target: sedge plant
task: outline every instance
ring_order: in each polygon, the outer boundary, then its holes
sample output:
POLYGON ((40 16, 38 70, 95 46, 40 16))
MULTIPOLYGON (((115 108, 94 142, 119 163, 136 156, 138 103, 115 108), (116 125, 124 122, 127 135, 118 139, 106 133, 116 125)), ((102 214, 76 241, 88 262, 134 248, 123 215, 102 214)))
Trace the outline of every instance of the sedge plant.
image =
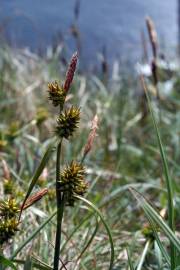
POLYGON ((110 239, 111 247, 111 252, 110 269, 112 269, 114 252, 113 243, 110 231, 108 226, 104 220, 100 212, 92 203, 87 200, 82 198, 85 193, 86 193, 88 188, 88 184, 85 179, 85 168, 83 164, 86 156, 91 149, 94 140, 96 136, 97 124, 98 120, 97 116, 94 117, 92 125, 92 129, 88 138, 87 143, 84 149, 83 155, 81 161, 72 160, 65 168, 61 170, 61 151, 63 140, 69 140, 74 133, 78 126, 80 119, 80 108, 73 105, 72 104, 69 108, 66 104, 66 97, 72 83, 78 59, 77 52, 72 57, 71 61, 66 74, 66 78, 63 87, 57 82, 49 84, 49 98, 52 102, 53 105, 59 109, 59 115, 57 119, 57 124, 55 128, 55 133, 58 139, 57 149, 56 154, 56 192, 57 214, 56 236, 55 243, 55 247, 53 269, 58 270, 59 268, 59 263, 61 242, 62 222, 64 210, 66 206, 74 206, 76 200, 80 199, 84 202, 96 212, 100 217, 108 233, 110 239))
POLYGON ((71 86, 76 69, 78 58, 77 52, 72 57, 69 66, 67 70, 64 84, 62 85, 56 81, 48 84, 48 98, 57 111, 58 117, 57 115, 56 124, 54 128, 54 135, 43 156, 31 180, 27 191, 23 201, 17 211, 16 216, 16 221, 19 228, 21 222, 22 212, 44 196, 48 191, 47 187, 41 190, 36 194, 31 196, 30 195, 48 162, 53 153, 56 153, 56 162, 55 166, 56 176, 55 184, 56 204, 56 210, 23 242, 18 246, 9 259, 3 257, 1 260, 3 264, 11 266, 13 262, 22 264, 22 260, 17 260, 17 256, 28 243, 33 240, 44 227, 56 216, 56 225, 54 251, 54 255, 53 266, 47 266, 51 269, 56 270, 60 268, 59 262, 63 264, 61 257, 62 224, 64 212, 67 206, 73 207, 77 200, 81 200, 86 205, 87 209, 91 209, 91 213, 88 218, 90 218, 95 215, 97 222, 95 230, 86 247, 84 247, 78 258, 80 258, 92 241, 96 234, 99 220, 102 222, 108 235, 110 246, 111 254, 110 258, 109 269, 113 269, 114 253, 114 247, 111 232, 99 209, 92 203, 82 196, 88 191, 88 184, 85 178, 86 171, 84 165, 85 158, 91 149, 97 132, 98 124, 98 118, 96 114, 92 122, 92 127, 83 152, 82 156, 80 160, 73 160, 63 168, 61 168, 61 161, 62 145, 65 140, 69 141, 72 136, 73 136, 79 125, 81 112, 79 107, 73 105, 69 105, 66 101, 67 95, 71 86))

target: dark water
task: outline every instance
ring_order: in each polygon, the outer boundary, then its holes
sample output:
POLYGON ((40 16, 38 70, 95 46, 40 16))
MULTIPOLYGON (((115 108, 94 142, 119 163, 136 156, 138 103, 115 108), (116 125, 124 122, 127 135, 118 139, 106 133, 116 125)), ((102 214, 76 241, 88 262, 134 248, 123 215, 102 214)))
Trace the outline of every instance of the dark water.
MULTIPOLYGON (((78 20, 78 25, 81 35, 82 54, 83 58, 91 62, 95 60, 97 56, 97 51, 101 51, 105 44, 108 58, 113 59, 117 57, 138 59, 141 49, 141 44, 140 31, 145 28, 145 24, 144 20, 146 15, 150 15, 154 19, 161 43, 162 47, 175 48, 177 36, 177 0, 80 0, 80 12, 78 20)), ((68 44, 69 52, 75 48, 75 43, 70 33, 69 29, 74 20, 74 8, 75 0, 0 0, 0 20, 3 24, 6 35, 14 46, 28 46, 35 49, 40 46, 44 48, 51 44, 53 38, 57 33, 61 33, 66 44, 68 44)))

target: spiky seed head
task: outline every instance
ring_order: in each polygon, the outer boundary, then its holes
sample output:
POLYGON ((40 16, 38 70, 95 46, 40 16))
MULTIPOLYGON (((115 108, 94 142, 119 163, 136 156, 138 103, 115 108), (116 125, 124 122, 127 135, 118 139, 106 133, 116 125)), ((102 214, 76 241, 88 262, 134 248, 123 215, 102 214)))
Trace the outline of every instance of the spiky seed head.
POLYGON ((10 198, 6 201, 2 200, 0 202, 0 219, 1 217, 0 226, 0 245, 2 245, 10 239, 15 233, 18 229, 19 221, 18 223, 17 214, 18 214, 20 210, 15 200, 16 199, 10 198))
POLYGON ((3 217, 8 218, 12 218, 16 216, 16 214, 20 212, 20 209, 15 199, 14 198, 10 198, 6 201, 4 200, 0 201, 0 216, 3 217))
POLYGON ((74 53, 71 59, 69 66, 67 70, 65 82, 63 87, 66 93, 67 93, 70 87, 73 80, 74 74, 76 69, 78 58, 78 54, 76 53, 78 52, 74 53))
POLYGON ((11 236, 15 236, 13 235, 18 231, 18 227, 19 223, 17 219, 15 218, 7 218, 9 219, 5 219, 1 220, 0 225, 0 245, 2 245, 6 242, 11 238, 13 237, 11 236))
POLYGON ((83 165, 74 161, 73 161, 69 164, 71 165, 67 165, 60 175, 60 182, 63 192, 64 190, 65 201, 66 201, 68 205, 73 206, 75 201, 74 195, 79 195, 83 196, 86 192, 88 187, 88 185, 84 178, 85 174, 85 169, 83 165))
POLYGON ((78 124, 80 120, 80 108, 77 108, 73 106, 69 109, 66 109, 65 111, 60 114, 57 120, 57 125, 55 131, 56 135, 59 137, 63 138, 63 137, 67 139, 71 136, 72 136, 76 128, 78 128, 78 124))
POLYGON ((66 93, 63 87, 61 86, 60 85, 56 80, 54 83, 49 83, 48 86, 49 100, 53 101, 52 102, 52 103, 55 107, 60 106, 62 107, 64 103, 66 95, 66 93))

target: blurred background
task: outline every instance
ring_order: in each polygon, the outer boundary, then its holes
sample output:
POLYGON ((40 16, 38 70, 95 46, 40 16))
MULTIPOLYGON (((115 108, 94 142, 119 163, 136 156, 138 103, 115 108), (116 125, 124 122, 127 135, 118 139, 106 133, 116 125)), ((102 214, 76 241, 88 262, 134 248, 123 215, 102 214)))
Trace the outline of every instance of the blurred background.
POLYGON ((69 56, 77 48, 81 53, 81 66, 90 68, 101 59, 101 54, 106 56, 110 64, 117 58, 121 61, 133 63, 142 57, 142 43, 146 36, 144 37, 145 24, 144 23, 145 18, 148 14, 154 20, 159 37, 159 41, 161 48, 165 54, 170 54, 172 56, 178 41, 178 0, 171 0, 167 1, 161 0, 149 0, 147 1, 139 0, 55 0, 50 1, 46 0, 0 0, 0 30, 1 36, 5 38, 12 47, 27 47, 34 51, 42 54, 46 53, 49 47, 54 47, 61 45, 69 56))

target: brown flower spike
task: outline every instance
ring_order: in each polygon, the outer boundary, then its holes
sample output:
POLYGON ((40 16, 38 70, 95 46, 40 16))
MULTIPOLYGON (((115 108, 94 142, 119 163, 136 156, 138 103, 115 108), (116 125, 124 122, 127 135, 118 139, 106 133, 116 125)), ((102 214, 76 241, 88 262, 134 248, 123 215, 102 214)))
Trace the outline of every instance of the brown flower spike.
POLYGON ((151 44, 154 58, 158 57, 157 56, 157 50, 158 44, 157 39, 157 35, 154 24, 153 20, 149 17, 146 18, 146 23, 149 35, 149 37, 151 44))
POLYGON ((85 146, 84 151, 84 158, 87 155, 92 148, 93 143, 96 136, 97 136, 98 122, 98 117, 96 114, 92 121, 91 131, 88 138, 87 143, 85 146))
POLYGON ((24 210, 28 208, 32 205, 38 201, 48 193, 48 189, 47 188, 43 188, 45 189, 42 189, 35 194, 28 198, 28 199, 23 207, 23 211, 24 210))
POLYGON ((78 59, 78 54, 76 53, 78 52, 74 53, 72 57, 67 71, 66 76, 65 82, 63 87, 66 93, 67 93, 70 87, 73 80, 74 74, 75 72, 78 59))
POLYGON ((10 179, 10 172, 6 161, 4 160, 2 160, 3 173, 3 177, 8 180, 10 179))

